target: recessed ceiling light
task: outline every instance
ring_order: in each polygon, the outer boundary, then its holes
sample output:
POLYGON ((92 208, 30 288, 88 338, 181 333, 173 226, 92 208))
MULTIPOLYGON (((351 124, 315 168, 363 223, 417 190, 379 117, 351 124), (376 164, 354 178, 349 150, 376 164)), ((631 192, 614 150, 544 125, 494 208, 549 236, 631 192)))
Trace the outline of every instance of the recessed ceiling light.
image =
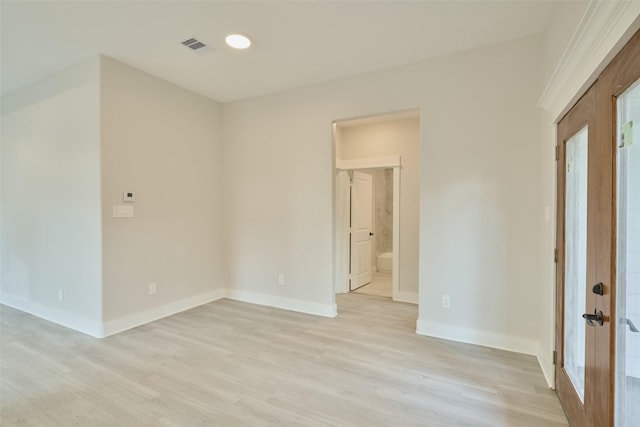
POLYGON ((243 35, 239 34, 233 34, 225 37, 225 42, 231 47, 237 49, 245 49, 251 46, 251 40, 247 37, 243 35))

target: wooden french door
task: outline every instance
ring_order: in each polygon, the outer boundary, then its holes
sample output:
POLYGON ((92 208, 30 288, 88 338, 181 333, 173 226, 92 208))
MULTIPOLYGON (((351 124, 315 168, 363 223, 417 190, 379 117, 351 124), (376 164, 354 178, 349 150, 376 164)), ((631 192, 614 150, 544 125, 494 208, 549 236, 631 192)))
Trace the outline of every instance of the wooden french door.
POLYGON ((596 367, 606 367, 607 361, 597 359, 596 348, 604 344, 608 348, 604 317, 610 314, 607 310, 603 311, 603 295, 595 295, 591 287, 597 284, 598 246, 597 233, 602 213, 598 208, 599 192, 607 193, 599 181, 601 159, 596 154, 600 151, 596 115, 596 88, 594 84, 558 125, 558 160, 557 164, 558 202, 557 240, 558 260, 556 276, 557 285, 556 346, 558 365, 556 369, 556 389, 569 419, 574 426, 588 426, 593 424, 595 401, 608 396, 599 396, 607 390, 596 390, 596 367), (597 317, 588 319, 596 326, 587 326, 583 314, 593 314, 597 317), (598 315, 601 311, 602 325, 598 315))
MULTIPOLYGON (((620 262, 617 252, 619 239, 627 239, 627 223, 623 231, 617 220, 619 205, 617 198, 626 200, 627 194, 618 194, 620 176, 617 172, 617 162, 624 145, 620 143, 623 134, 631 135, 632 120, 618 118, 618 97, 629 94, 628 89, 635 87, 640 77, 640 33, 638 32, 602 73, 593 85, 558 124, 557 193, 558 197, 557 236, 558 262, 556 272, 557 293, 556 324, 556 389, 571 425, 576 427, 627 426, 624 420, 624 404, 616 394, 625 393, 616 380, 616 359, 624 361, 624 357, 616 357, 616 351, 627 351, 615 342, 618 328, 625 328, 616 312, 625 309, 626 297, 617 296, 617 278, 620 262)), ((630 104, 640 105, 634 98, 630 104)))

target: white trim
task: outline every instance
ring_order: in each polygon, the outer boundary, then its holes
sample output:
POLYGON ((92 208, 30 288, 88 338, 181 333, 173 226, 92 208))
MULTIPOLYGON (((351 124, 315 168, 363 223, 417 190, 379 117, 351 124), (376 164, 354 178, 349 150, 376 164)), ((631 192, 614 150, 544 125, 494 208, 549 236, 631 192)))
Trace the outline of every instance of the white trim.
POLYGON ((609 1, 591 0, 571 40, 546 86, 539 101, 538 106, 550 112, 555 120, 559 120, 595 80, 600 73, 622 48, 631 37, 640 27, 640 1, 609 1))
MULTIPOLYGON (((400 271, 400 265, 399 261, 400 257, 400 181, 400 167, 395 167, 393 170, 393 208, 392 229, 393 227, 392 245, 392 299, 396 301, 414 302, 412 301, 406 301, 406 296, 402 295, 399 289, 400 271)), ((418 304, 418 297, 416 293, 415 298, 415 303, 418 304)))
POLYGON ((419 302, 418 293, 406 292, 396 292, 393 297, 394 302, 395 301, 415 304, 419 304, 419 302))
POLYGON ((552 169, 553 177, 551 193, 551 221, 552 225, 551 236, 551 245, 549 246, 548 257, 546 261, 551 267, 551 293, 547 296, 551 309, 551 321, 547 330, 548 335, 541 337, 541 343, 537 354, 538 360, 546 380, 550 388, 555 390, 555 367, 550 353, 554 351, 555 344, 556 304, 556 273, 555 275, 556 263, 553 261, 552 252, 556 246, 557 224, 557 179, 555 155, 555 148, 557 145, 557 123, 551 123, 552 139, 552 146, 550 151, 549 160, 553 165, 552 169), (549 354, 549 357, 545 357, 544 354, 549 354), (545 340, 547 345, 544 345, 545 340))
POLYGON ((308 314, 332 318, 337 315, 336 304, 322 304, 306 301, 248 291, 231 289, 226 289, 226 297, 230 299, 266 306, 308 314))
POLYGON ((537 355, 539 345, 536 340, 504 334, 438 323, 418 319, 416 323, 416 333, 420 335, 483 346, 526 354, 531 355, 537 355))
POLYGON ((340 293, 348 293, 350 290, 350 232, 351 234, 350 219, 351 211, 350 200, 351 196, 350 191, 350 177, 347 170, 340 171, 342 178, 339 182, 340 188, 337 208, 342 214, 340 221, 336 221, 335 225, 337 234, 341 237, 338 241, 341 246, 336 251, 336 264, 335 268, 340 274, 337 284, 340 293))
POLYGON ((219 289, 176 301, 157 307, 142 312, 136 313, 103 323, 100 337, 105 337, 172 315, 184 311, 194 308, 198 306, 218 300, 224 297, 225 293, 224 289, 219 289))
POLYGON ((322 304, 240 290, 223 289, 213 291, 176 301, 141 312, 126 316, 103 323, 97 322, 72 313, 5 293, 0 293, 0 303, 43 319, 97 338, 102 338, 176 314, 226 297, 230 299, 325 317, 335 317, 337 313, 336 304, 322 304))
POLYGON ((400 155, 393 155, 391 156, 345 160, 336 159, 336 168, 340 170, 351 170, 375 168, 392 168, 401 166, 401 160, 400 155))
POLYGON ((546 381, 550 389, 555 389, 555 383, 554 379, 555 375, 555 367, 553 364, 551 359, 544 357, 539 349, 536 355, 539 364, 546 381))
POLYGON ((350 202, 349 179, 348 171, 344 170, 339 170, 336 176, 336 205, 334 238, 335 246, 334 270, 335 274, 334 281, 334 293, 349 293, 349 263, 344 261, 349 255, 350 232, 349 227, 350 202))
POLYGON ((97 338, 101 337, 102 326, 100 322, 86 318, 70 312, 46 305, 21 297, 5 293, 0 293, 0 303, 43 319, 74 330, 97 338))

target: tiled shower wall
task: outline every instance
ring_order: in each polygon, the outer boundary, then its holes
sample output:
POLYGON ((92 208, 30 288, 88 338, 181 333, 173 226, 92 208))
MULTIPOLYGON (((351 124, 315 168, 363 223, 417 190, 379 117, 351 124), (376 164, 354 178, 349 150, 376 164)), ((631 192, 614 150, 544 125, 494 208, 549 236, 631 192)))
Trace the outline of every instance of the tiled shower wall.
POLYGON ((375 193, 375 210, 376 250, 376 255, 387 252, 393 252, 393 169, 378 169, 374 171, 375 193))

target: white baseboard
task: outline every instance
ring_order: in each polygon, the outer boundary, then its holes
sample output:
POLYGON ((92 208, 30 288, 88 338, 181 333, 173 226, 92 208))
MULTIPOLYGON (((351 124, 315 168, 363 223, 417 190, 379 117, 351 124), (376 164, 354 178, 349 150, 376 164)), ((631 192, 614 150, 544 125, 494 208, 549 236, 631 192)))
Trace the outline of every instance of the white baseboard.
POLYGON ((418 318, 416 325, 416 334, 460 342, 479 345, 488 347, 537 356, 539 346, 537 341, 530 339, 474 329, 425 321, 418 318))
POLYGON ((141 312, 109 321, 102 324, 101 337, 105 337, 151 322, 204 304, 218 300, 224 297, 225 293, 224 289, 219 289, 176 301, 141 312))
POLYGON ((335 304, 321 304, 300 300, 270 295, 247 291, 231 289, 226 289, 226 297, 230 299, 282 309, 331 318, 337 316, 337 309, 335 304))
POLYGON ((555 367, 550 359, 544 357, 540 351, 536 355, 537 359, 549 388, 555 390, 555 367))
POLYGON ((398 292, 394 298, 393 299, 394 301, 410 303, 417 304, 419 303, 418 295, 417 293, 405 292, 398 292))
POLYGON ((220 289, 173 302, 141 312, 102 323, 90 320, 69 312, 37 303, 29 300, 4 293, 0 293, 0 303, 97 338, 103 338, 192 308, 227 297, 231 299, 288 310, 326 317, 335 317, 337 313, 336 304, 321 304, 305 301, 257 293, 248 291, 220 289))
POLYGON ((35 316, 60 325, 97 338, 101 337, 102 327, 101 323, 70 312, 36 302, 28 299, 5 293, 0 293, 0 303, 35 316))

